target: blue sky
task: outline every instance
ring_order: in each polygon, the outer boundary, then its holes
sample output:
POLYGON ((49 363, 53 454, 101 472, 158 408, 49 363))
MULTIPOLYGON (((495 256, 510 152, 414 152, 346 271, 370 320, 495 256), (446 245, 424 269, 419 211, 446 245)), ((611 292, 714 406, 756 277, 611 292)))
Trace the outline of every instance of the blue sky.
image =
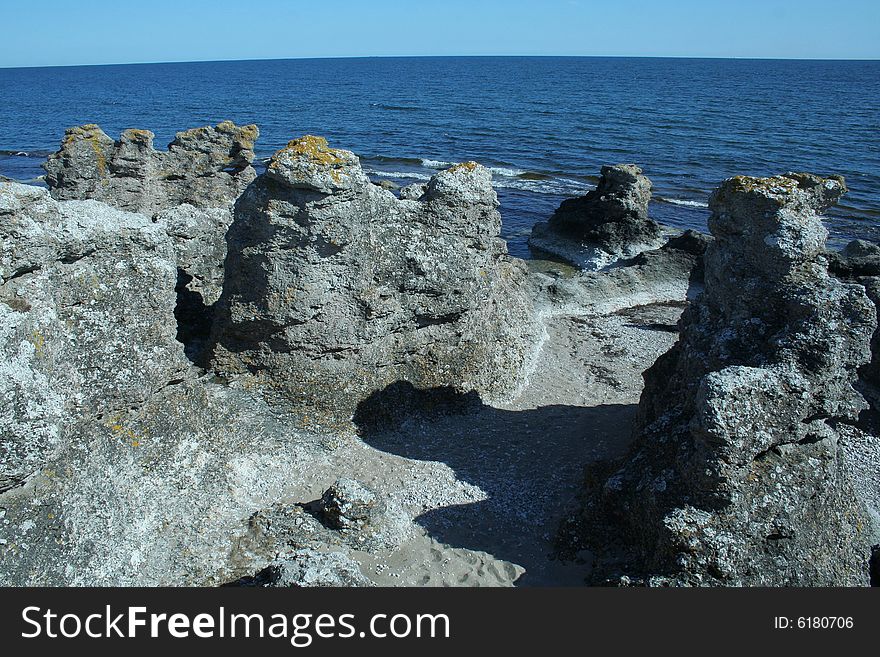
POLYGON ((144 3, 121 0, 41 0, 37 3, 1 0, 3 27, 0 37, 0 67, 201 60, 356 56, 483 55, 564 55, 830 58, 880 58, 880 0, 678 0, 672 1, 616 0, 307 0, 153 0, 144 3))

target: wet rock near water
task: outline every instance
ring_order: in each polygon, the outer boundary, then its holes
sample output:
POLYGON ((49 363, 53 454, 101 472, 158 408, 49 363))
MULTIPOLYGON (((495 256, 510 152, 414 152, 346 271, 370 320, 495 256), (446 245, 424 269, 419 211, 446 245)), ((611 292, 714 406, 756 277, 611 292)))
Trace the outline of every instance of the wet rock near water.
POLYGON ((547 222, 536 224, 529 242, 530 246, 565 259, 586 270, 600 269, 622 258, 632 257, 642 251, 660 247, 663 237, 660 225, 649 218, 648 213, 652 184, 639 167, 630 164, 602 167, 600 180, 596 189, 581 197, 565 200, 547 222))

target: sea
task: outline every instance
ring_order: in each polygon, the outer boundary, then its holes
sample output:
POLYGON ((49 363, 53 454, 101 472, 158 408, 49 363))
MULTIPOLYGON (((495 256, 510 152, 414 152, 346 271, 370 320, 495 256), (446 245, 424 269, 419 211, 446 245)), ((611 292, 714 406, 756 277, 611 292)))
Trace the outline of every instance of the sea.
POLYGON ((504 236, 513 255, 530 258, 527 239, 534 223, 548 219, 562 200, 594 189, 602 164, 637 163, 655 184, 651 213, 661 224, 706 230, 708 194, 725 178, 739 174, 766 176, 791 171, 845 175, 850 191, 826 218, 832 247, 856 238, 880 241, 880 61, 828 61, 676 58, 428 57, 269 60, 0 69, 0 176, 41 185, 42 163, 58 146, 66 127, 96 122, 114 139, 127 127, 153 130, 158 148, 170 143, 176 131, 229 119, 239 124, 256 123, 261 131, 256 153, 262 162, 291 139, 306 134, 325 136, 333 146, 355 151, 369 176, 402 184, 426 179, 452 163, 475 159, 491 169, 500 204, 504 236))

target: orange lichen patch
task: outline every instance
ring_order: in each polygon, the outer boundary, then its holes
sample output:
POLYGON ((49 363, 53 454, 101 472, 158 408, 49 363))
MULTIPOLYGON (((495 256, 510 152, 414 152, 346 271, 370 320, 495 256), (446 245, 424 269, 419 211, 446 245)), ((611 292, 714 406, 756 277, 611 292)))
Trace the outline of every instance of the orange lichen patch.
POLYGON ((108 138, 97 124, 86 124, 66 130, 62 143, 62 149, 68 149, 74 145, 77 141, 84 141, 91 147, 95 154, 97 167, 101 176, 105 175, 107 162, 103 147, 103 141, 109 141, 109 136, 108 138))
POLYGON ((249 150, 253 150, 255 141, 259 136, 259 129, 255 124, 251 124, 239 127, 236 127, 232 124, 234 130, 237 130, 237 135, 236 139, 239 146, 249 150))
POLYGON ((749 192, 756 191, 776 193, 792 191, 798 187, 798 181, 792 178, 784 176, 778 176, 762 178, 739 175, 732 177, 728 183, 729 191, 736 192, 749 192))
POLYGON ((475 171, 480 166, 478 162, 471 161, 461 163, 457 164, 449 168, 448 171, 453 172, 462 171, 471 172, 475 171))
POLYGON ((329 148, 326 138, 310 135, 306 135, 297 139, 290 141, 287 146, 276 153, 275 157, 286 152, 294 155, 307 157, 312 162, 326 166, 335 166, 344 164, 345 160, 341 155, 341 151, 329 148))
POLYGON ((136 129, 133 128, 123 131, 122 137, 130 141, 145 143, 149 143, 154 138, 154 134, 148 130, 136 129))
POLYGON ((116 417, 104 423, 122 443, 138 448, 143 440, 136 432, 122 424, 121 416, 117 415, 116 417))

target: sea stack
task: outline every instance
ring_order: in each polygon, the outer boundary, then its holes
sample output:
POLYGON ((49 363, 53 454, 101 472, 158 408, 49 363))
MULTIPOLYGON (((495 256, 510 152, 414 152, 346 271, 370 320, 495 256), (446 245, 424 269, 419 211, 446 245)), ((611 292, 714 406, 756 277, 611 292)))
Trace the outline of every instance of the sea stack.
POLYGON ((360 400, 397 382, 407 382, 417 389, 446 388, 497 397, 517 388, 538 338, 525 264, 507 255, 505 242, 499 237, 501 220, 489 170, 470 161, 434 175, 419 200, 401 200, 369 181, 353 152, 331 148, 322 137, 306 136, 292 141, 272 157, 267 169, 240 197, 228 236, 227 276, 214 327, 214 368, 229 378, 248 377, 297 405, 312 408, 316 413, 349 418, 360 400))
POLYGON ((640 401, 634 447, 622 461, 601 472, 591 472, 584 533, 603 545, 596 576, 618 583, 639 582, 651 585, 844 586, 868 584, 871 528, 862 501, 854 492, 840 437, 865 403, 853 388, 858 368, 870 360, 870 342, 877 315, 862 286, 844 283, 828 275, 823 251, 827 233, 817 214, 838 200, 846 189, 842 178, 788 173, 771 178, 734 177, 724 182, 710 198, 710 229, 715 238, 705 256, 705 293, 682 315, 680 341, 645 373, 646 386, 640 401))
POLYGON ((650 249, 657 248, 662 243, 661 226, 648 217, 648 206, 651 196, 652 183, 635 164, 620 164, 613 166, 603 166, 597 188, 584 196, 563 201, 547 223, 539 223, 534 228, 529 242, 531 246, 570 261, 586 270, 600 269, 622 258, 628 258, 650 249))

